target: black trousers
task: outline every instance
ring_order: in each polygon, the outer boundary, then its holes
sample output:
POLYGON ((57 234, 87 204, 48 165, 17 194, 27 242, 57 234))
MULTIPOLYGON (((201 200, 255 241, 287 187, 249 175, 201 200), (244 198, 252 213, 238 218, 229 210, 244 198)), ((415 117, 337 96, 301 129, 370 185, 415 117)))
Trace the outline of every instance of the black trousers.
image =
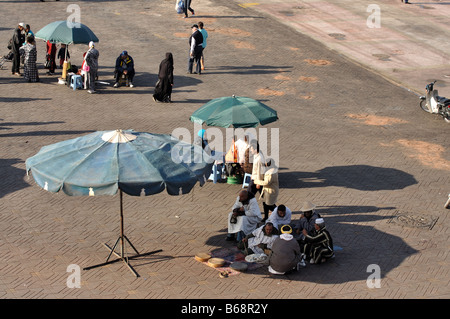
POLYGON ((276 204, 271 205, 267 205, 264 201, 263 203, 264 216, 264 220, 268 219, 269 215, 269 211, 272 211, 272 213, 277 206, 276 204))
POLYGON ((183 0, 184 6, 184 13, 186 17, 188 16, 187 12, 188 10, 193 14, 194 14, 194 10, 190 7, 191 1, 192 0, 183 0))
POLYGON ((188 72, 192 74, 194 63, 196 63, 195 67, 195 71, 197 74, 201 74, 201 65, 200 60, 202 55, 203 49, 202 47, 197 47, 194 49, 193 56, 190 56, 188 66, 188 72))
MULTIPOLYGON (((118 82, 123 73, 124 72, 118 71, 116 69, 115 74, 115 82, 118 82)), ((132 82, 135 74, 135 71, 133 70, 129 71, 127 73, 129 81, 132 82)))
POLYGON ((250 191, 253 195, 257 196, 255 195, 259 192, 260 193, 262 192, 262 188, 257 189, 255 182, 254 184, 254 180, 252 180, 249 182, 248 191, 250 191))

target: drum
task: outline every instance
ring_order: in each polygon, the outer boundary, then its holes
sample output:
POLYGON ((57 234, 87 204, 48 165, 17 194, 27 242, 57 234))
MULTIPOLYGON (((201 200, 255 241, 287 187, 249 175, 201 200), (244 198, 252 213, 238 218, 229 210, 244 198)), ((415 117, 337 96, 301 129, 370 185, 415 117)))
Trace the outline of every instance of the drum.
POLYGON ((248 264, 243 262, 233 262, 230 266, 232 269, 241 272, 245 272, 247 270, 248 266, 248 264))
POLYGON ((194 258, 198 261, 203 262, 209 261, 208 260, 212 257, 209 254, 205 253, 197 253, 194 258))
POLYGON ((215 268, 222 267, 224 265, 225 261, 224 259, 220 258, 210 258, 208 261, 208 265, 215 268))

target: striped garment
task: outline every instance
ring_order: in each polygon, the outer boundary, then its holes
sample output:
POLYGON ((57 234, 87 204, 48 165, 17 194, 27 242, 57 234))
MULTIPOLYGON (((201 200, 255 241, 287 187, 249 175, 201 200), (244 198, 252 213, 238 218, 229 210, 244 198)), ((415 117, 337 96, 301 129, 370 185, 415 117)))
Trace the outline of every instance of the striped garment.
POLYGON ((315 230, 311 235, 307 235, 305 238, 304 252, 308 257, 313 259, 315 263, 320 264, 323 258, 326 259, 332 257, 334 253, 333 250, 333 241, 329 233, 323 225, 319 230, 315 230))

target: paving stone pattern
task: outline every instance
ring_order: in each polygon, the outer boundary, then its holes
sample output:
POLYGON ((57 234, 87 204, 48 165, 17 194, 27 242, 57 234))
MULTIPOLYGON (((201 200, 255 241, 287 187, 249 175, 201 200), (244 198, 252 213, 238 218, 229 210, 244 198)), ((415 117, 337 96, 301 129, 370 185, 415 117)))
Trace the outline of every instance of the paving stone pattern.
MULTIPOLYGON (((196 0, 192 4, 197 16, 184 19, 175 12, 173 1, 74 1, 81 7, 81 22, 89 26, 99 37, 100 65, 99 80, 110 83, 99 85, 99 93, 90 95, 84 90, 74 91, 56 82, 61 70, 54 76, 45 75, 45 42, 37 40, 41 83, 24 83, 22 78, 11 75, 9 61, 0 73, 0 253, 0 298, 212 299, 394 298, 449 298, 449 210, 443 207, 450 191, 450 155, 448 140, 449 125, 439 118, 421 111, 417 95, 355 63, 316 40, 285 25, 276 17, 232 1, 196 0), (233 245, 226 241, 227 215, 242 185, 209 182, 184 196, 170 196, 164 193, 146 197, 124 196, 125 233, 140 252, 162 249, 160 253, 130 261, 141 277, 135 278, 121 262, 81 272, 81 288, 67 288, 68 265, 90 266, 105 261, 108 253, 102 243, 112 245, 119 235, 119 196, 75 197, 43 191, 25 171, 25 160, 44 146, 99 130, 130 129, 147 132, 170 133, 177 128, 186 128, 194 135, 194 125, 188 120, 191 113, 211 99, 234 94, 257 99, 278 110, 279 121, 265 126, 269 133, 279 128, 279 140, 270 142, 279 147, 280 204, 286 204, 293 212, 293 219, 299 219, 302 202, 309 200, 317 205, 337 246, 342 247, 333 261, 322 265, 309 265, 299 272, 282 276, 271 276, 265 268, 221 279, 217 271, 195 260, 194 254, 233 245), (205 52, 206 69, 202 75, 187 74, 189 26, 201 20, 210 34, 205 52), (151 99, 159 64, 167 52, 172 52, 175 60, 175 80, 172 104, 157 104, 151 99), (135 88, 112 88, 115 57, 127 49, 136 64, 135 88), (431 229, 389 222, 400 212, 438 219, 431 229), (381 271, 381 288, 368 288, 369 265, 377 265, 381 271)), ((68 2, 0 1, 1 10, 0 43, 6 44, 16 24, 22 21, 30 24, 35 32, 52 21, 66 19, 68 2)), ((69 46, 73 64, 80 65, 86 45, 69 46)))

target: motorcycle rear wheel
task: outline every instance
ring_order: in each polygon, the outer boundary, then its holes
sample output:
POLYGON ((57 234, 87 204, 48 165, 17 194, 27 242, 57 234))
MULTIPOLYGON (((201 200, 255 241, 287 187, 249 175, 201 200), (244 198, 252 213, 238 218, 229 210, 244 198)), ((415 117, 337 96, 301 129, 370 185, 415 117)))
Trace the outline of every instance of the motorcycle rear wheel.
POLYGON ((422 100, 421 99, 420 104, 421 109, 428 113, 432 113, 431 112, 428 108, 427 106, 427 102, 426 100, 422 100))

